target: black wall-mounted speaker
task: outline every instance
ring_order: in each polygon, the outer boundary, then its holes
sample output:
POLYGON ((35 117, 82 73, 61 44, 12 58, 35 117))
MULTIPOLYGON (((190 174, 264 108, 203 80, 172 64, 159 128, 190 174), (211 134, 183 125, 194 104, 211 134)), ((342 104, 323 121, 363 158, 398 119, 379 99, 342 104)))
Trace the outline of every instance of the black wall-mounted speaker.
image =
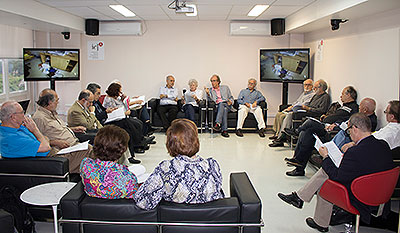
POLYGON ((86 19, 85 22, 85 29, 86 35, 94 36, 98 36, 99 34, 99 20, 95 19, 86 19))
POLYGON ((271 20, 271 34, 272 36, 281 35, 285 34, 285 19, 283 18, 276 18, 271 20))

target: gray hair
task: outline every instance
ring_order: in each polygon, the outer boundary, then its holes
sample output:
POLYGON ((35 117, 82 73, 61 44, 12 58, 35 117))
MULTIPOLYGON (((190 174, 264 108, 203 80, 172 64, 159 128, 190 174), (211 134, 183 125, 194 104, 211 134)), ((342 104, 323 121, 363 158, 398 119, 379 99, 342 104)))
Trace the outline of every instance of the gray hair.
POLYGON ((100 85, 99 85, 96 83, 90 83, 88 84, 86 89, 90 91, 91 91, 94 95, 97 89, 101 89, 100 85))
POLYGON ((364 114, 360 113, 356 113, 352 115, 349 120, 349 123, 364 132, 371 132, 371 122, 369 118, 364 114))
POLYGON ((81 91, 78 97, 78 100, 82 100, 83 99, 88 100, 91 94, 91 91, 87 90, 82 90, 84 91, 81 91))
POLYGON ((248 79, 248 82, 253 81, 255 81, 256 86, 257 84, 257 80, 254 78, 252 77, 248 79))
POLYGON ((4 103, 3 103, 0 109, 0 119, 3 123, 4 122, 10 119, 12 114, 14 114, 16 111, 16 104, 19 104, 15 101, 8 101, 4 103))
POLYGON ((54 96, 55 91, 49 88, 46 88, 42 90, 39 96, 39 98, 37 102, 38 105, 42 107, 47 107, 50 103, 55 101, 55 94, 54 96))
POLYGON ((188 82, 189 87, 191 84, 195 84, 197 88, 198 86, 198 81, 195 79, 190 79, 188 82))
POLYGON ((328 84, 323 80, 321 79, 317 81, 319 85, 319 87, 321 87, 323 91, 326 91, 328 88, 328 84))

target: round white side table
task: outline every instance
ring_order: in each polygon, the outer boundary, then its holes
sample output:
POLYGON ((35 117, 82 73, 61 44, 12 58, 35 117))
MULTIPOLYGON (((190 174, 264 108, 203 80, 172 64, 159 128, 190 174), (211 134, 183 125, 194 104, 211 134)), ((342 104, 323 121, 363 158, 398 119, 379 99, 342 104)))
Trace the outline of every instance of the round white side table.
POLYGON ((70 190, 76 185, 76 183, 68 182, 55 182, 51 183, 48 183, 35 186, 30 188, 26 190, 21 194, 20 199, 24 202, 28 204, 42 206, 46 206, 51 205, 53 210, 54 222, 54 227, 55 233, 58 233, 58 227, 57 206, 61 198, 70 190))

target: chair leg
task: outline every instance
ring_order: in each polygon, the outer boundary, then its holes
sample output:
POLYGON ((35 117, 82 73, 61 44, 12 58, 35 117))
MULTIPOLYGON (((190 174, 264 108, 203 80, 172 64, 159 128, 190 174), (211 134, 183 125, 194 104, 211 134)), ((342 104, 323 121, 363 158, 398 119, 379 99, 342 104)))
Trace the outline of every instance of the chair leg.
POLYGON ((356 222, 355 233, 359 233, 359 229, 360 219, 360 215, 356 215, 356 222))
POLYGON ((399 218, 398 229, 398 233, 400 233, 400 209, 399 211, 399 218))

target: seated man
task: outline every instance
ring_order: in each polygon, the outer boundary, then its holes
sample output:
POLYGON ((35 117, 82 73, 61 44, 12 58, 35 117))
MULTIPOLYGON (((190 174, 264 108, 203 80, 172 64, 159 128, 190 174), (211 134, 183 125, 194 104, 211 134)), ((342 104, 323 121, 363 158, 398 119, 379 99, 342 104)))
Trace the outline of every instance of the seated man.
POLYGON ((157 110, 163 125, 163 129, 166 131, 170 125, 173 120, 176 119, 178 111, 179 111, 177 104, 178 98, 178 89, 174 87, 175 79, 172 75, 168 75, 166 79, 166 86, 160 87, 159 94, 160 99, 160 103, 157 110), (168 112, 168 116, 167 118, 167 114, 168 112))
MULTIPOLYGON (((52 149, 49 156, 55 156, 59 150, 65 148, 78 144, 79 142, 74 133, 75 132, 85 132, 86 128, 82 126, 67 127, 65 123, 58 115, 56 111, 59 99, 57 93, 51 89, 43 89, 39 95, 39 99, 37 103, 39 106, 32 118, 43 135, 49 138, 52 149)), ((80 163, 84 157, 89 157, 92 151, 92 147, 90 144, 87 150, 72 152, 67 154, 63 154, 63 157, 67 157, 69 159, 70 173, 79 173, 79 169, 80 163)))
POLYGON ((209 87, 204 89, 208 96, 208 99, 215 102, 217 107, 217 113, 215 123, 213 129, 218 132, 222 130, 221 135, 224 137, 229 137, 227 130, 228 126, 227 125, 227 118, 228 112, 233 110, 232 104, 233 106, 234 99, 228 86, 224 85, 220 85, 220 78, 218 75, 214 74, 210 79, 212 86, 211 91, 209 87))
POLYGON ((41 133, 32 119, 28 117, 24 116, 24 111, 20 104, 14 101, 7 101, 0 107, 0 119, 2 123, 0 125, 0 153, 2 157, 7 158, 37 157, 46 157, 49 153, 51 148, 48 141, 41 133))
POLYGON ((238 101, 239 106, 237 126, 236 131, 236 135, 243 138, 242 128, 244 121, 250 111, 255 117, 257 121, 258 125, 258 132, 260 137, 265 137, 264 130, 265 132, 265 123, 261 107, 259 105, 260 102, 265 101, 265 97, 263 96, 261 92, 255 89, 257 82, 253 77, 248 80, 248 88, 241 90, 239 94, 238 101))
POLYGON ((324 158, 322 168, 299 190, 288 195, 280 193, 278 195, 282 200, 300 209, 302 208, 304 201, 310 202, 313 196, 317 193, 317 202, 314 214, 314 218, 309 217, 306 220, 307 225, 321 232, 327 232, 332 212, 333 204, 325 200, 318 195, 318 192, 326 180, 329 179, 336 181, 344 185, 348 191, 351 203, 360 213, 362 222, 369 223, 371 212, 373 207, 364 204, 357 200, 352 193, 350 187, 353 180, 361 176, 392 169, 394 166, 390 149, 387 143, 382 140, 377 139, 371 135, 371 123, 368 117, 361 113, 356 113, 350 117, 348 130, 353 141, 356 145, 345 152, 338 168, 328 156, 327 148, 323 147, 320 149, 320 153, 324 158))
POLYGON ((299 138, 295 149, 295 153, 292 159, 285 159, 290 161, 297 168, 292 171, 286 173, 286 175, 291 176, 304 176, 305 172, 305 168, 308 161, 312 154, 312 151, 314 147, 315 141, 313 134, 315 134, 324 142, 328 141, 327 134, 324 123, 332 124, 335 123, 339 124, 342 122, 347 120, 350 116, 358 111, 358 105, 356 102, 357 97, 357 93, 353 86, 348 86, 343 89, 340 98, 343 104, 343 105, 331 114, 327 116, 324 115, 322 122, 318 122, 314 119, 308 119, 298 128, 296 132, 291 131, 285 128, 285 132, 290 135, 297 134, 297 132, 300 132, 299 138))
POLYGON ((70 108, 68 112, 67 119, 68 124, 70 127, 81 126, 86 128, 86 133, 75 133, 81 143, 82 142, 89 140, 89 143, 93 145, 95 135, 96 135, 97 131, 103 127, 101 123, 97 119, 94 112, 94 108, 92 106, 94 99, 94 95, 88 90, 84 90, 79 93, 78 99, 70 108))
POLYGON ((272 144, 269 144, 270 147, 282 147, 284 142, 286 138, 284 131, 285 128, 290 128, 292 125, 292 119, 302 119, 302 117, 309 116, 318 118, 328 110, 330 103, 330 96, 326 93, 327 87, 328 89, 327 83, 323 80, 319 80, 314 83, 313 89, 315 93, 308 104, 305 104, 300 107, 302 111, 292 112, 286 115, 286 116, 282 123, 280 130, 278 134, 278 139, 274 140, 272 144))
POLYGON ((385 140, 389 145, 390 149, 394 149, 395 148, 400 147, 400 114, 399 105, 400 105, 398 100, 392 100, 386 108, 384 112, 386 116, 386 119, 388 123, 386 126, 377 131, 372 134, 375 138, 385 140))
POLYGON ((310 79, 308 79, 303 82, 303 92, 293 104, 282 111, 277 113, 274 120, 273 131, 274 129, 275 134, 268 138, 274 140, 278 138, 278 137, 281 133, 281 127, 284 120, 288 114, 291 114, 291 112, 296 112, 301 109, 303 105, 308 105, 310 102, 315 93, 312 91, 313 87, 313 81, 310 79))

